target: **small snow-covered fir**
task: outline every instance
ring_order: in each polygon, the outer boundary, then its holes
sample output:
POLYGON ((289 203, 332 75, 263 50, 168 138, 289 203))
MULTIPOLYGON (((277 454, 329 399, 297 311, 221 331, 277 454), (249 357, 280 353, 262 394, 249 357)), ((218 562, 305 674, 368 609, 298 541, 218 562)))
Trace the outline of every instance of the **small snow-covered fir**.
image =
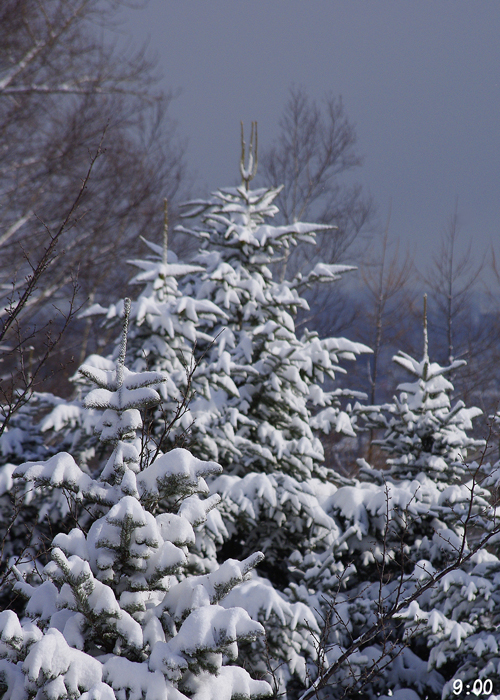
POLYGON ((265 630, 240 607, 220 607, 220 602, 263 557, 259 552, 242 562, 229 561, 207 576, 190 577, 187 570, 187 544, 195 540, 194 529, 203 524, 207 512, 216 505, 218 497, 203 498, 208 491, 203 477, 220 471, 219 465, 199 460, 180 447, 148 464, 141 463, 141 450, 135 434, 141 423, 140 410, 161 400, 155 387, 165 379, 160 373, 127 371, 125 364, 126 327, 115 370, 104 372, 88 366, 81 369, 98 386, 86 397, 87 404, 104 412, 99 426, 100 437, 111 444, 111 456, 95 478, 82 471, 71 455, 61 452, 45 462, 33 461, 18 466, 14 477, 43 486, 66 489, 93 514, 89 532, 77 528, 54 537, 50 562, 43 568, 39 585, 30 584, 15 567, 16 588, 26 599, 25 617, 21 621, 13 611, 0 612, 0 686, 4 699, 23 700, 30 698, 116 700, 129 696, 146 700, 260 697, 271 694, 270 686, 263 680, 255 680, 242 668, 225 662, 238 656, 238 643, 260 637, 265 630), (176 504, 169 513, 155 514, 155 504, 164 497, 176 504))
POLYGON ((369 427, 385 430, 382 438, 373 442, 389 455, 387 462, 391 467, 389 473, 397 478, 412 478, 422 473, 440 483, 447 484, 460 481, 467 470, 466 460, 473 453, 484 446, 484 441, 475 439, 467 433, 472 430, 472 421, 483 413, 478 407, 466 407, 461 399, 452 404, 453 385, 446 375, 451 375, 466 363, 462 360, 455 360, 448 366, 443 367, 429 360, 426 318, 424 324, 424 353, 420 362, 401 351, 393 358, 394 362, 411 374, 414 381, 401 383, 397 388, 401 393, 381 410, 376 407, 364 407, 360 409, 368 418, 369 427))
MULTIPOLYGON (((399 384, 400 395, 390 404, 357 408, 367 417, 368 426, 386 429, 377 443, 387 455, 388 470, 375 469, 361 459, 359 476, 352 485, 339 488, 331 498, 327 512, 338 521, 345 536, 336 552, 337 559, 345 562, 344 589, 338 597, 350 626, 337 618, 334 630, 341 645, 347 631, 355 637, 376 623, 383 611, 417 593, 433 577, 461 556, 469 553, 477 540, 495 526, 498 510, 482 474, 484 470, 470 459, 485 443, 468 435, 473 419, 482 413, 479 408, 468 408, 460 401, 452 405, 453 384, 445 377, 464 363, 458 361, 445 368, 429 360, 426 333, 423 358, 419 361, 404 353, 398 353, 393 360, 412 374, 415 381, 399 384)), ((452 677, 468 681, 494 673, 486 647, 480 649, 483 659, 473 651, 478 639, 483 639, 494 618, 496 582, 500 564, 493 552, 481 551, 441 578, 384 627, 377 636, 373 651, 384 668, 368 688, 368 698, 388 689, 415 692, 421 697, 452 697, 452 677)))

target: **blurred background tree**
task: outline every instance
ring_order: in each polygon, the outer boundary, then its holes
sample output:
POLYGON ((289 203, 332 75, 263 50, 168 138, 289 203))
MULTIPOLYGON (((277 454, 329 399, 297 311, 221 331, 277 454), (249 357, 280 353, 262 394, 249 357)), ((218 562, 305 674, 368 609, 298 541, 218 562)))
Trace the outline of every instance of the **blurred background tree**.
MULTIPOLYGON (((374 203, 358 183, 349 184, 350 173, 362 165, 363 160, 356 150, 356 132, 344 109, 342 98, 327 94, 320 105, 310 97, 304 87, 292 86, 279 125, 278 135, 271 147, 260 158, 260 174, 267 186, 283 188, 277 200, 282 223, 288 224, 301 220, 309 220, 336 226, 336 230, 325 232, 318 243, 321 259, 331 263, 346 262, 346 256, 353 257, 352 246, 360 234, 368 230, 374 211, 374 203)), ((311 263, 314 252, 306 254, 302 247, 299 253, 283 261, 281 272, 282 278, 293 275, 301 266, 304 259, 311 263)))

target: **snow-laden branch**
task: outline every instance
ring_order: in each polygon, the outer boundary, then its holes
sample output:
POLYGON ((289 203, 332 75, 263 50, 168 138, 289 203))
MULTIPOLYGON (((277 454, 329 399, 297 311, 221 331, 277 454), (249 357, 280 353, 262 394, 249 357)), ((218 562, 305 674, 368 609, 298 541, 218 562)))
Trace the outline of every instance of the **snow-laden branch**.
POLYGON ((50 31, 46 40, 36 40, 31 48, 27 50, 23 56, 4 76, 0 81, 0 92, 4 92, 13 82, 16 78, 24 72, 41 52, 46 49, 55 44, 59 38, 71 25, 76 18, 80 15, 81 11, 87 3, 85 1, 77 7, 61 25, 57 32, 50 31))
POLYGON ((11 69, 0 81, 0 92, 4 92, 9 85, 14 81, 16 77, 24 71, 27 67, 38 55, 46 45, 46 42, 38 41, 28 50, 20 61, 14 66, 11 69))
POLYGON ((44 84, 20 85, 10 87, 3 90, 3 94, 15 95, 20 94, 64 94, 91 95, 97 94, 108 95, 116 94, 146 98, 145 93, 124 88, 119 88, 113 85, 104 88, 95 84, 95 79, 89 79, 88 82, 89 87, 85 87, 82 83, 66 83, 54 85, 44 84))
POLYGON ((0 247, 6 243, 33 215, 33 211, 28 211, 27 213, 17 219, 0 237, 0 247))

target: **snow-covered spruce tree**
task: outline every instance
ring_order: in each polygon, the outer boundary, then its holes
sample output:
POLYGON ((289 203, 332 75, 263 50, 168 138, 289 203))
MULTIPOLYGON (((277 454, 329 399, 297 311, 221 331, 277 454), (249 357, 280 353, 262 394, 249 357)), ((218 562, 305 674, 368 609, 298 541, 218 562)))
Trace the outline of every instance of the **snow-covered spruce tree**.
MULTIPOLYGON (((189 202, 185 218, 201 216, 201 225, 180 229, 197 238, 201 248, 196 260, 205 270, 192 277, 184 291, 197 299, 210 299, 227 314, 225 320, 215 319, 210 334, 221 338, 215 345, 200 344, 197 349, 203 356, 208 369, 215 373, 224 370, 232 380, 225 388, 212 393, 211 400, 193 402, 193 448, 210 450, 225 468, 225 477, 215 485, 239 504, 244 498, 249 507, 242 516, 250 518, 248 532, 255 532, 255 521, 263 521, 265 507, 279 512, 281 503, 289 498, 297 502, 291 511, 305 508, 293 490, 300 491, 298 484, 315 477, 324 480, 335 477, 323 467, 324 453, 318 433, 334 431, 353 436, 354 432, 345 404, 354 395, 350 391, 332 387, 336 373, 344 372, 340 360, 353 360, 358 353, 368 351, 367 347, 341 338, 320 339, 318 334, 305 330, 301 337, 296 332, 294 319, 300 309, 308 309, 302 293, 313 285, 333 282, 352 267, 319 263, 306 276, 298 275, 292 280, 276 281, 273 277, 273 264, 298 242, 314 244, 316 231, 330 228, 321 225, 296 222, 290 225, 274 226, 268 222, 278 211, 274 203, 280 189, 267 188, 252 190, 249 185, 256 172, 256 155, 250 144, 249 165, 245 166, 245 146, 242 139, 241 186, 217 191, 210 200, 189 202), (262 513, 255 518, 251 516, 251 503, 262 513), (259 479, 257 475, 268 475, 268 479, 259 479)), ((286 523, 273 521, 269 533, 259 532, 262 543, 279 526, 286 523)), ((293 523, 288 523, 288 537, 294 529, 293 523)), ((281 563, 286 558, 281 554, 276 557, 281 563)), ((283 512, 277 518, 287 520, 283 512)))
MULTIPOLYGON (((445 375, 458 369, 461 362, 443 368, 429 360, 425 327, 424 354, 420 362, 401 352, 393 359, 411 373, 414 381, 400 384, 400 393, 391 404, 364 409, 370 426, 385 427, 385 435, 377 442, 387 454, 388 470, 376 470, 362 460, 359 477, 350 485, 339 488, 325 506, 327 513, 340 524, 343 534, 332 554, 345 568, 332 611, 330 640, 334 645, 327 655, 331 661, 340 656, 344 648, 372 627, 373 631, 360 650, 365 659, 352 657, 353 677, 366 678, 366 697, 373 698, 388 690, 411 689, 422 698, 439 698, 452 693, 452 679, 473 680, 472 663, 464 664, 470 648, 467 637, 476 643, 490 624, 495 604, 492 595, 493 582, 498 576, 498 558, 484 549, 462 562, 476 545, 481 535, 496 527, 497 510, 488 491, 484 487, 479 466, 466 460, 485 444, 468 436, 474 418, 482 412, 476 408, 466 408, 462 402, 451 403, 453 386, 445 375), (412 595, 419 596, 395 617, 384 618, 386 614, 412 595), (437 575, 437 580, 427 591, 421 589, 437 575)), ((308 571, 309 578, 321 573, 322 560, 308 571)), ((340 668, 337 677, 341 683, 351 682, 340 668)), ((476 674, 486 668, 476 660, 476 674)))
POLYGON ((466 456, 484 446, 484 441, 475 439, 466 433, 472 429, 472 420, 483 413, 478 407, 467 408, 461 399, 451 404, 453 385, 446 377, 465 364, 464 360, 455 360, 449 366, 443 367, 429 360, 426 338, 423 358, 419 361, 400 351, 392 360, 412 375, 413 382, 402 383, 397 387, 401 394, 394 397, 393 403, 387 406, 388 414, 374 412, 371 417, 376 427, 382 427, 385 431, 383 439, 373 441, 388 455, 387 464, 391 466, 387 473, 399 479, 411 478, 423 472, 438 484, 459 483, 467 471, 466 456))
POLYGON ((212 420, 213 411, 207 410, 205 421, 198 414, 194 429, 194 440, 203 443, 208 435, 212 436, 211 448, 223 466, 238 474, 279 471, 303 479, 322 472, 323 450, 316 433, 334 430, 342 434, 354 435, 350 417, 341 405, 342 399, 352 399, 353 392, 338 389, 326 390, 326 383, 335 380, 335 373, 346 372, 339 364, 340 360, 353 360, 358 353, 368 351, 367 347, 341 338, 320 339, 318 334, 305 330, 301 337, 297 335, 294 319, 299 310, 309 308, 302 293, 314 285, 331 283, 354 267, 318 263, 305 277, 299 274, 292 280, 276 281, 273 277, 273 265, 292 247, 303 242, 315 245, 315 232, 333 229, 329 226, 296 222, 289 225, 275 226, 268 222, 279 211, 273 202, 281 190, 272 188, 250 189, 250 183, 256 172, 256 156, 250 144, 249 166, 245 166, 245 145, 242 140, 241 176, 242 184, 238 187, 218 190, 209 201, 194 201, 186 205, 185 218, 201 217, 201 225, 190 228, 177 227, 199 240, 200 251, 194 260, 205 269, 193 277, 183 291, 196 299, 212 300, 226 315, 226 319, 214 318, 210 335, 220 337, 220 342, 210 346, 203 342, 197 349, 215 373, 224 368, 234 381, 212 400, 224 408, 222 425, 212 420), (205 431, 206 421, 211 421, 210 431, 205 431), (240 452, 235 454, 233 444, 240 452))
POLYGON ((200 461, 181 447, 145 463, 135 431, 141 427, 140 410, 161 400, 154 387, 165 379, 159 372, 130 372, 125 365, 126 321, 121 352, 113 371, 86 365, 80 370, 98 386, 86 396, 86 405, 103 411, 99 427, 101 440, 111 445, 111 453, 104 466, 92 476, 81 470, 69 453, 59 453, 46 461, 21 464, 15 471, 16 478, 72 492, 88 518, 89 531, 77 528, 53 538, 51 561, 42 569, 40 585, 30 585, 15 568, 16 588, 27 600, 24 619, 7 609, 0 614, 0 689, 5 700, 28 700, 32 698, 106 700, 129 698, 148 700, 262 697, 272 692, 267 682, 252 679, 246 670, 226 662, 237 657, 237 643, 263 635, 263 628, 240 608, 223 608, 219 603, 248 573, 263 555, 255 554, 242 563, 231 559, 206 576, 189 576, 187 569, 186 547, 194 540, 194 529, 203 523, 207 512, 218 502, 218 497, 200 498, 208 492, 203 478, 221 471, 217 463, 200 461), (172 504, 167 512, 157 513, 159 500, 172 504))
MULTIPOLYGON (((404 392, 389 423, 385 441, 381 439, 381 446, 390 456, 390 471, 402 480, 406 472, 421 484, 415 498, 428 508, 406 529, 412 531, 407 561, 418 562, 419 576, 413 575, 420 585, 461 556, 467 558, 460 566, 448 573, 407 608, 402 617, 411 647, 428 660, 428 670, 440 672, 445 682, 439 693, 442 698, 454 697, 460 680, 464 689, 483 687, 482 682, 489 678, 494 689, 500 689, 498 616, 496 612, 500 601, 500 562, 494 548, 477 545, 498 531, 500 512, 497 488, 498 470, 484 463, 485 442, 471 438, 466 432, 472 428, 472 419, 482 413, 478 408, 466 408, 461 400, 451 405, 453 386, 443 375, 453 372, 458 363, 442 368, 429 361, 425 354, 423 363, 418 364, 406 357, 406 366, 418 380, 414 384, 401 386, 404 392), (408 418, 408 412, 416 417, 415 426, 408 419, 407 440, 416 443, 414 460, 407 456, 403 430, 400 441, 396 438, 403 414, 408 418), (478 461, 470 460, 474 454, 479 455, 478 461), (408 411, 400 410, 406 401, 408 411), (481 681, 481 687, 473 684, 477 679, 481 681), (416 473, 417 464, 422 470, 416 473)), ((499 539, 497 534, 487 541, 492 545, 499 539)))
POLYGON ((46 444, 40 425, 39 406, 32 393, 30 400, 19 408, 11 417, 0 438, 0 611, 13 603, 10 589, 3 585, 8 575, 9 566, 15 561, 17 566, 29 577, 36 561, 47 563, 50 545, 54 533, 75 525, 67 499, 63 493, 42 487, 37 488, 33 483, 21 483, 12 477, 16 466, 28 460, 46 460, 56 452, 55 446, 46 444))
MULTIPOLYGON (((446 680, 442 694, 442 698, 451 698, 471 690, 475 694, 487 695, 500 689, 500 665, 499 660, 500 638, 500 560, 498 556, 498 543, 500 539, 500 462, 487 463, 482 456, 481 461, 468 464, 463 483, 469 490, 470 518, 465 517, 464 506, 445 504, 455 514, 459 526, 463 523, 465 532, 460 534, 465 543, 464 550, 466 555, 473 551, 472 556, 459 570, 452 572, 445 577, 441 586, 434 588, 428 600, 424 599, 413 604, 405 614, 410 631, 425 624, 424 634, 431 650, 428 666, 443 669, 446 680), (479 547, 477 542, 488 538, 487 546, 479 547)), ((455 490, 454 498, 463 499, 463 494, 455 490)), ((489 420, 498 421, 498 416, 491 416, 489 420)), ((452 519, 447 513, 447 523, 452 519)))

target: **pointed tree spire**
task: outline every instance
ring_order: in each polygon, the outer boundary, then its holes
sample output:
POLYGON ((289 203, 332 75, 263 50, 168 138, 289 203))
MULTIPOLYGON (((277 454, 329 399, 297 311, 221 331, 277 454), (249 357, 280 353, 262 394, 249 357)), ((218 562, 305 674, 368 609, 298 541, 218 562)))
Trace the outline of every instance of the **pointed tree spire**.
POLYGON ((427 310, 427 293, 425 293, 423 299, 423 323, 424 345, 424 359, 428 357, 428 333, 427 310))
POLYGON ((124 299, 124 314, 122 336, 120 346, 120 351, 117 363, 117 374, 116 372, 118 390, 123 385, 123 370, 125 362, 127 345, 128 328, 131 305, 131 301, 128 297, 124 299))
POLYGON ((164 200, 164 214, 163 237, 163 242, 162 261, 164 265, 167 265, 168 259, 167 261, 168 255, 168 223, 169 225, 168 216, 168 201, 166 197, 164 200))
POLYGON ((256 176, 258 161, 258 147, 257 122, 254 120, 251 124, 251 131, 247 165, 245 168, 246 152, 246 145, 244 139, 244 131, 243 122, 241 122, 241 148, 240 171, 242 178, 242 182, 245 186, 245 188, 248 192, 250 181, 256 176))
POLYGON ((429 361, 428 348, 428 334, 427 311, 427 295, 425 292, 423 299, 423 324, 424 346, 423 360, 424 364, 423 375, 425 381, 427 378, 429 361))
POLYGON ((384 436, 372 442, 389 455, 387 462, 390 466, 390 471, 385 473, 400 479, 414 478, 422 474, 432 479, 439 488, 446 488, 449 483, 459 483, 467 471, 466 456, 484 447, 484 441, 469 436, 473 419, 483 413, 478 407, 467 408, 461 399, 452 405, 453 386, 449 376, 466 362, 458 359, 446 367, 430 361, 428 353, 427 298, 425 294, 423 319, 424 333, 424 351, 422 361, 400 351, 393 357, 394 361, 412 375, 412 379, 399 384, 398 389, 401 393, 393 398, 393 402, 380 408, 388 412, 389 416, 378 415, 372 410, 369 421, 386 430, 384 436))

